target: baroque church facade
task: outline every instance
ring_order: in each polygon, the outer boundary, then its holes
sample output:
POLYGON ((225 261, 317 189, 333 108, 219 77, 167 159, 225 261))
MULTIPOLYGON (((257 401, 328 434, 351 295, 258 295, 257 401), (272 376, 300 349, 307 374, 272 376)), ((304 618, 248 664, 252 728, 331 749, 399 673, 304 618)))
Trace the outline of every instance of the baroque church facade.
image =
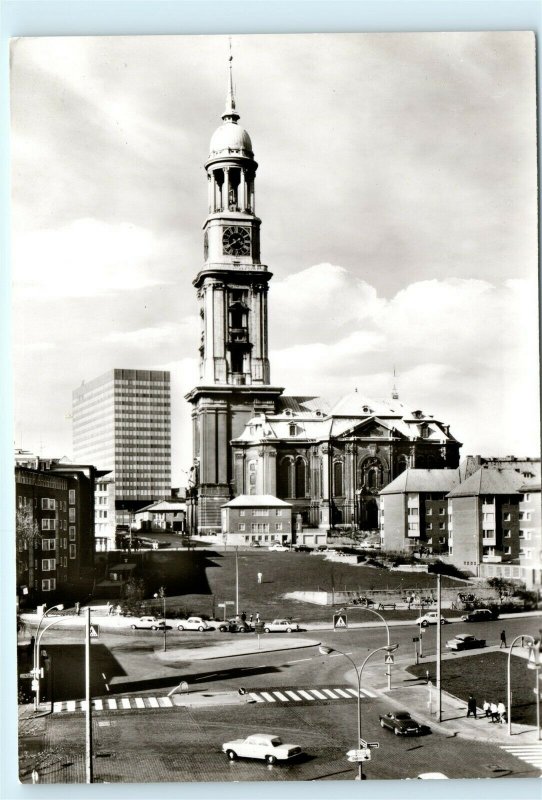
POLYGON ((460 444, 449 431, 449 426, 420 410, 407 410, 394 390, 389 400, 371 400, 354 391, 331 406, 324 398, 285 396, 283 388, 271 384, 268 350, 268 287, 272 274, 260 258, 260 220, 256 215, 256 163, 249 134, 240 124, 234 96, 230 58, 228 90, 222 122, 211 138, 209 157, 205 164, 208 186, 208 213, 204 225, 204 262, 193 283, 197 292, 201 325, 199 353, 200 374, 198 384, 186 397, 192 406, 194 464, 191 471, 191 530, 211 534, 221 530, 221 506, 238 495, 272 495, 288 502, 306 526, 326 529, 341 524, 364 530, 378 528, 378 492, 407 468, 457 468, 460 444))

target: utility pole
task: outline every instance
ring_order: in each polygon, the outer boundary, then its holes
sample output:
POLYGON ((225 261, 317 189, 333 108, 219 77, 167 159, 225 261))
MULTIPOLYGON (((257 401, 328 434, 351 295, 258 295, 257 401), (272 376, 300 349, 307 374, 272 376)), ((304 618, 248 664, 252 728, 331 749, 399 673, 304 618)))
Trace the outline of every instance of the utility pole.
POLYGON ((91 610, 89 605, 86 610, 87 612, 85 646, 85 684, 86 706, 86 783, 90 784, 93 783, 92 741, 92 715, 91 704, 90 681, 90 638, 91 622, 90 618, 91 610))
POLYGON ((441 619, 441 578, 440 574, 437 574, 437 631, 436 638, 437 660, 436 664, 437 704, 437 718, 440 723, 442 716, 442 703, 441 680, 441 632, 442 628, 441 619))
POLYGON ((235 547, 235 563, 236 585, 236 616, 240 615, 239 614, 239 581, 238 560, 238 546, 235 547))

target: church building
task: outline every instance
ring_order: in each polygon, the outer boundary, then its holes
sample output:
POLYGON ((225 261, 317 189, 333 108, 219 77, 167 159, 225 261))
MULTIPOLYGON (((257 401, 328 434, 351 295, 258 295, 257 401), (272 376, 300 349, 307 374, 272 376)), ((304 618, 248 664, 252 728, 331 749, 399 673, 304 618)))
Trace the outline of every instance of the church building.
POLYGON ((378 492, 407 468, 452 469, 458 467, 460 443, 451 435, 448 425, 421 410, 404 407, 394 389, 389 400, 372 400, 355 391, 332 405, 323 398, 285 396, 282 388, 272 384, 268 352, 268 287, 272 274, 260 258, 260 220, 256 215, 256 163, 249 134, 240 124, 235 102, 230 58, 228 89, 223 121, 211 138, 209 157, 205 164, 208 186, 208 214, 204 224, 204 264, 195 279, 201 324, 199 384, 185 397, 192 405, 194 464, 192 468, 191 529, 200 533, 218 533, 221 529, 221 507, 239 495, 271 495, 291 504, 294 516, 300 515, 304 525, 326 530, 339 524, 368 531, 378 529, 378 492))

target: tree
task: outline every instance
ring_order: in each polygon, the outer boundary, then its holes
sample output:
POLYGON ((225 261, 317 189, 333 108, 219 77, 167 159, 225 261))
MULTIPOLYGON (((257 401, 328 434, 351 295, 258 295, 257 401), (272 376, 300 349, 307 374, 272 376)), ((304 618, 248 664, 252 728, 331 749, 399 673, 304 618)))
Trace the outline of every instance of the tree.
POLYGON ((131 578, 123 585, 121 605, 123 611, 137 615, 140 611, 141 605, 145 597, 146 589, 144 580, 135 578, 131 578))
POLYGON ((513 594, 515 589, 517 588, 514 583, 505 579, 498 577, 488 578, 487 582, 488 586, 495 590, 498 594, 500 603, 502 603, 503 599, 513 594))
POLYGON ((33 516, 33 511, 31 506, 26 506, 16 510, 16 566, 17 584, 19 585, 29 580, 28 573, 31 566, 33 566, 34 544, 39 538, 39 527, 33 516))

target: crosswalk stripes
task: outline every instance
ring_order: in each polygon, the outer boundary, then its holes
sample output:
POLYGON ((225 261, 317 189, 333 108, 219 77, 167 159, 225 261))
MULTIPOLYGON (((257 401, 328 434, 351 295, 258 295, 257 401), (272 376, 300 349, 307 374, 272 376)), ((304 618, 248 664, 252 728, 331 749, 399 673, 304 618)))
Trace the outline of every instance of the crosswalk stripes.
MULTIPOLYGON (((328 703, 332 701, 339 702, 351 701, 359 696, 357 690, 350 687, 334 687, 276 688, 256 689, 248 691, 248 697, 254 702, 280 705, 306 702, 315 703, 324 702, 328 703)), ((142 696, 114 698, 110 697, 92 699, 92 705, 93 711, 118 711, 171 708, 181 704, 177 695, 172 696, 142 696)), ((86 711, 86 700, 81 700, 56 701, 53 705, 53 713, 86 711)), ((377 697, 376 693, 369 689, 361 689, 360 697, 364 699, 377 697)))
POLYGON ((542 742, 530 744, 522 744, 501 746, 501 749, 513 755, 519 759, 532 766, 542 769, 542 742))

